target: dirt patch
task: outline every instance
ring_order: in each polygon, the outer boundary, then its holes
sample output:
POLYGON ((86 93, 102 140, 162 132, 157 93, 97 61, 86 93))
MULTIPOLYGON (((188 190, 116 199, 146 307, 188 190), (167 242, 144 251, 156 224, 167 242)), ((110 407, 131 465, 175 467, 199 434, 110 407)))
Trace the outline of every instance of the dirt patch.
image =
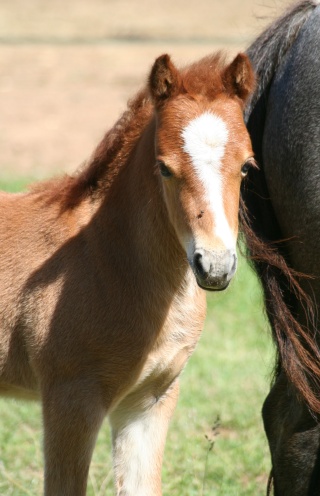
POLYGON ((256 19, 262 14, 270 19, 282 10, 284 1, 265 0, 263 4, 255 0, 225 0, 221 2, 206 0, 178 1, 134 0, 77 0, 46 2, 39 0, 11 0, 0 5, 0 109, 0 177, 12 176, 43 177, 62 171, 72 171, 90 154, 100 138, 124 109, 128 98, 143 84, 154 58, 164 52, 170 53, 178 64, 189 62, 217 49, 226 48, 231 55, 247 46, 250 41, 268 21, 256 19))

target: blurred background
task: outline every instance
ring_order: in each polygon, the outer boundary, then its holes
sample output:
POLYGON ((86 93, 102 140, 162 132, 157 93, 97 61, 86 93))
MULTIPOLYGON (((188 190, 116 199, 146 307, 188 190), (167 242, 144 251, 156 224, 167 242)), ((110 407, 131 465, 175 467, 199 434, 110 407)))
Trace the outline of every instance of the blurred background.
POLYGON ((8 179, 12 174, 32 178, 39 178, 63 171, 73 171, 90 153, 104 132, 124 109, 128 98, 142 85, 155 57, 164 52, 171 54, 178 66, 221 48, 226 49, 232 55, 239 50, 243 50, 265 25, 279 13, 287 2, 282 0, 54 0, 0 0, 0 178, 8 179))

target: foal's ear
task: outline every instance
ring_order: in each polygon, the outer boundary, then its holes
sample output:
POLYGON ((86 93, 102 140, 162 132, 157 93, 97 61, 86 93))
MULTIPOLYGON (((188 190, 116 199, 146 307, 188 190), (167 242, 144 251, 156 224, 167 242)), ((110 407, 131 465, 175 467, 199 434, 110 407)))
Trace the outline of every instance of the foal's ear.
POLYGON ((167 99, 176 95, 181 91, 182 85, 182 80, 179 72, 170 59, 169 55, 165 54, 156 59, 151 71, 149 78, 149 89, 153 100, 156 106, 159 106, 167 100, 167 99))
POLYGON ((222 77, 226 90, 229 94, 238 96, 242 100, 244 104, 254 89, 255 85, 255 75, 248 57, 244 53, 239 53, 230 65, 225 69, 222 77))

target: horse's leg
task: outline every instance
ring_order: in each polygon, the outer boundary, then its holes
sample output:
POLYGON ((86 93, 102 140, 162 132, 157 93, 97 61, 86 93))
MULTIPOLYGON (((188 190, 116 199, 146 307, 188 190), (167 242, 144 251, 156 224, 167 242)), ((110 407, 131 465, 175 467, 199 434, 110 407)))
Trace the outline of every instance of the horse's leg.
POLYGON ((320 492, 320 426, 310 414, 304 403, 299 401, 283 373, 281 373, 265 401, 263 408, 263 416, 264 424, 269 443, 273 468, 274 496, 319 496, 320 492))
POLYGON ((177 379, 166 393, 156 401, 148 408, 135 405, 131 411, 127 410, 127 404, 122 405, 110 416, 113 438, 113 452, 116 490, 118 496, 161 496, 161 472, 163 453, 169 422, 177 402, 179 387, 177 379))
POLYGON ((76 383, 65 383, 45 389, 43 393, 44 450, 45 454, 45 496, 84 496, 86 492, 88 471, 97 435, 105 414, 105 410, 102 405, 100 396, 96 394, 92 385, 80 381, 76 383))

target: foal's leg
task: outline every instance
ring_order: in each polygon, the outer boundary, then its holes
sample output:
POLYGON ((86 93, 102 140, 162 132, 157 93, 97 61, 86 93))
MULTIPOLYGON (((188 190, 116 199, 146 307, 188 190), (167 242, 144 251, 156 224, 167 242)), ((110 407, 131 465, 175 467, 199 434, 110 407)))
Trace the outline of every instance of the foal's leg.
POLYGON ((88 471, 97 435, 105 414, 99 396, 94 394, 94 389, 89 383, 69 383, 47 388, 43 394, 44 447, 45 457, 45 496, 84 496, 86 492, 88 471))
POLYGON ((117 496, 161 496, 161 473, 163 453, 169 422, 177 402, 179 387, 177 379, 166 393, 146 409, 135 404, 131 410, 127 400, 116 409, 109 418, 112 427, 114 467, 117 496))
POLYGON ((282 372, 271 390, 263 406, 263 416, 265 428, 269 443, 271 453, 273 469, 274 491, 274 496, 319 496, 320 492, 320 427, 318 423, 311 415, 303 403, 298 401, 284 374, 282 372))

